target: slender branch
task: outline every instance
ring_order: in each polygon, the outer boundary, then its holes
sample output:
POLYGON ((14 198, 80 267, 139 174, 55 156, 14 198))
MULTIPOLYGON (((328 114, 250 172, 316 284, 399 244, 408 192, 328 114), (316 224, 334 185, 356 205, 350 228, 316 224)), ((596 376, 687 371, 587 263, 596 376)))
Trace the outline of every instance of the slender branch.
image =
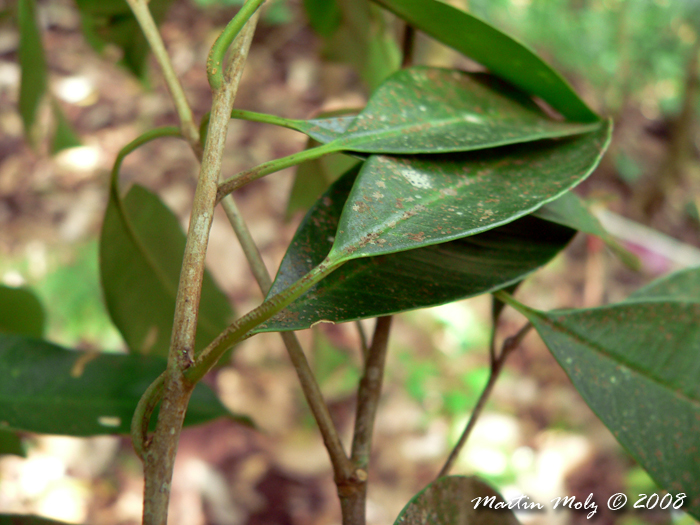
POLYGON ((266 0, 248 0, 241 8, 234 18, 229 22, 217 39, 211 49, 207 61, 207 74, 209 83, 212 90, 216 91, 220 90, 225 80, 224 75, 223 61, 226 53, 234 40, 246 23, 256 12, 259 7, 266 0))
POLYGON ((369 353, 369 347, 366 335, 360 320, 356 320, 355 324, 360 340, 361 349, 363 358, 363 363, 366 363, 369 353))
POLYGON ((392 318, 391 316, 377 318, 375 330, 365 363, 363 376, 359 385, 357 397, 357 406, 351 458, 354 469, 354 476, 338 486, 344 524, 364 525, 366 518, 366 499, 368 472, 374 424, 380 398, 392 318))
POLYGON ((224 181, 219 185, 217 195, 217 203, 227 195, 232 192, 264 176, 301 163, 310 160, 315 159, 334 152, 341 151, 339 145, 334 141, 321 146, 309 149, 284 157, 267 162, 250 169, 242 172, 224 181))
POLYGON ((149 9, 147 0, 127 0, 129 5, 147 40, 160 66, 180 120, 180 127, 182 134, 196 153, 201 156, 202 148, 199 141, 199 134, 193 118, 192 112, 183 89, 175 72, 158 29, 149 9))
POLYGON ((488 381, 477 402, 471 414, 467 424, 458 442, 453 449, 437 477, 440 477, 448 475, 461 451, 466 443, 490 395, 494 385, 498 378, 508 356, 516 349, 532 327, 532 325, 528 322, 513 336, 506 339, 503 344, 500 354, 492 362, 488 381))
MULTIPOLYGON (((245 61, 258 17, 254 15, 236 40, 231 60, 226 72, 225 81, 220 90, 215 91, 208 134, 195 195, 178 290, 168 362, 163 391, 163 399, 154 436, 145 453, 144 525, 165 525, 167 520, 170 486, 180 433, 186 410, 195 383, 183 374, 194 362, 193 353, 206 250, 216 197, 216 192, 230 115, 245 61)), ((199 145, 198 133, 195 144, 199 145)))
POLYGON ((289 119, 273 115, 267 114, 244 110, 234 109, 231 114, 231 118, 253 122, 264 123, 275 125, 302 132, 302 128, 306 122, 306 121, 295 119, 289 119))

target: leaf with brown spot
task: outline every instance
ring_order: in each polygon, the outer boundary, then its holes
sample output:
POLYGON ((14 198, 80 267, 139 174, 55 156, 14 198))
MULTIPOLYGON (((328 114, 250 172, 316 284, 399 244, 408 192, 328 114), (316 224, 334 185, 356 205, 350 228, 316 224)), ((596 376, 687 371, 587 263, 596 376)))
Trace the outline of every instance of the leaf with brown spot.
POLYGON ((683 510, 700 519, 700 362, 700 267, 679 272, 646 287, 621 303, 592 309, 540 312, 521 305, 515 305, 533 324, 548 347, 586 402, 612 432, 618 440, 660 486, 674 494, 686 493, 683 510))

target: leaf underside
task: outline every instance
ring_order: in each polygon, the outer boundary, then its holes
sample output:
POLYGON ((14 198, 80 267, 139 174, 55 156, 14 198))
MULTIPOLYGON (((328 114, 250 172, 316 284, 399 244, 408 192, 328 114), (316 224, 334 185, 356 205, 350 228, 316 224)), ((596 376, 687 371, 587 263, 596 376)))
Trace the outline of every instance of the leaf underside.
POLYGON ((622 303, 593 309, 550 312, 524 311, 586 402, 627 450, 649 473, 659 485, 674 493, 685 493, 687 497, 683 510, 700 519, 700 462, 693 459, 700 457, 700 361, 697 356, 700 346, 700 268, 681 272, 644 288, 622 303))

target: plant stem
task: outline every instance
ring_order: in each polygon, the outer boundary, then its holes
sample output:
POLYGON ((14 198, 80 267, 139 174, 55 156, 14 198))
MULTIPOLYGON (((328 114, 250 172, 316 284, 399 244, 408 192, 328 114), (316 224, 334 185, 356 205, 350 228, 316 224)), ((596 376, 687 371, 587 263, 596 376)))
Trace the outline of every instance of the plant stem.
MULTIPOLYGON (((327 451, 329 455, 336 479, 349 477, 352 472, 352 465, 343 448, 340 438, 322 394, 301 346, 297 338, 293 332, 280 332, 283 341, 299 379, 303 392, 321 433, 327 451)), ((263 294, 267 295, 272 283, 259 251, 252 238, 246 224, 235 203, 233 197, 229 195, 222 200, 222 205, 237 236, 256 280, 263 294)))
POLYGON ((264 123, 275 125, 302 132, 305 121, 296 119, 288 119, 273 115, 267 114, 244 110, 234 109, 231 114, 231 118, 253 122, 264 123))
POLYGON ((361 349, 363 358, 363 363, 366 363, 369 353, 369 346, 367 342, 367 338, 363 327, 360 320, 356 320, 355 324, 360 340, 361 349))
POLYGON ((149 44, 161 68, 166 84, 176 108, 180 122, 180 127, 182 134, 195 152, 200 158, 202 151, 202 147, 199 141, 198 129, 194 122, 193 115, 185 94, 175 72, 158 29, 149 9, 147 0, 127 0, 130 7, 149 44))
MULTIPOLYGON (((220 90, 215 91, 208 134, 197 184, 178 290, 168 362, 163 391, 163 399, 154 436, 145 453, 144 525, 166 525, 171 481, 180 432, 189 400, 196 381, 189 380, 183 373, 194 363, 193 351, 204 268, 204 262, 216 197, 216 192, 230 115, 245 61, 257 20, 255 14, 236 39, 231 61, 225 75, 225 81, 220 90)), ((198 132, 195 147, 199 145, 198 132)))
POLYGON ((366 518, 366 499, 368 472, 374 424, 380 398, 385 366, 392 316, 386 316, 377 318, 373 339, 365 360, 364 372, 359 385, 357 397, 357 407, 353 439, 351 460, 355 470, 355 475, 344 484, 338 486, 344 525, 364 525, 366 518))
POLYGON ((213 45, 208 56, 207 63, 207 73, 209 84, 213 91, 217 91, 221 89, 224 79, 223 61, 226 53, 234 40, 246 23, 256 12, 259 7, 266 0, 248 0, 241 8, 234 18, 228 23, 213 45))
POLYGON ((285 157, 267 162, 253 168, 244 171, 224 181, 219 185, 217 195, 217 204, 225 196, 245 185, 264 176, 301 163, 310 160, 315 159, 334 152, 341 151, 339 145, 334 141, 315 148, 308 149, 285 157))
POLYGON ((266 300, 259 306, 233 323, 218 336, 200 353, 195 364, 186 371, 187 378, 193 382, 197 382, 212 368, 227 349, 251 336, 251 331, 278 313, 343 264, 345 261, 336 261, 326 258, 323 262, 310 271, 306 275, 278 294, 266 300))
POLYGON ((498 378, 508 356, 518 347, 525 336, 533 326, 528 322, 514 336, 507 338, 504 342, 499 356, 492 360, 488 381, 477 402, 471 414, 467 424, 458 442, 453 449, 437 477, 439 478, 448 475, 454 464, 459 454, 466 443, 489 397, 495 383, 498 378))

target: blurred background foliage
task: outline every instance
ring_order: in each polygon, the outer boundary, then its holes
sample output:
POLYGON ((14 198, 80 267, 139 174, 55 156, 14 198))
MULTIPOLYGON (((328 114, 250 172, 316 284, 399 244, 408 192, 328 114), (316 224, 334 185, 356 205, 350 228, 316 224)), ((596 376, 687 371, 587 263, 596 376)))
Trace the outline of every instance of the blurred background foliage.
MULTIPOLYGON (((597 111, 615 117, 615 140, 600 169, 581 187, 586 196, 633 220, 648 225, 685 244, 654 245, 647 230, 615 232, 642 258, 642 272, 629 272, 594 240, 579 236, 567 252, 530 279, 519 292, 526 303, 542 308, 595 305, 621 299, 643 282, 678 267, 681 248, 697 265, 700 234, 700 171, 697 158, 698 54, 700 47, 700 2, 687 0, 449 0, 532 46, 561 72, 597 111)), ((51 92, 62 112, 84 144, 52 157, 48 147, 32 150, 25 144, 17 109, 19 79, 14 0, 0 0, 0 280, 9 287, 28 286, 44 305, 47 339, 83 350, 121 351, 125 345, 106 313, 99 286, 96 239, 107 196, 107 173, 117 150, 149 126, 173 124, 176 118, 152 60, 131 68, 148 81, 138 82, 116 63, 126 56, 105 45, 99 58, 80 32, 85 21, 73 0, 39 0, 38 13, 49 68, 51 92)), ((210 426, 184 433, 181 470, 192 483, 173 487, 177 508, 172 523, 332 523, 337 511, 326 458, 281 346, 272 335, 263 335, 246 342, 214 380, 224 401, 232 410, 253 415, 263 432, 210 426), (245 487, 247 498, 219 497, 214 491, 245 487), (231 445, 227 450, 211 445, 218 441, 231 445)), ((379 417, 369 523, 390 523, 408 498, 432 478, 461 429, 487 378, 491 301, 484 297, 402 315, 393 333, 384 400, 379 417)), ((461 472, 476 472, 503 487, 506 498, 525 491, 542 500, 553 493, 583 495, 621 491, 631 495, 656 490, 652 481, 626 455, 572 389, 566 377, 537 338, 531 335, 511 360, 457 468, 461 472)), ((369 91, 400 66, 404 26, 366 0, 269 0, 253 47, 237 106, 299 119, 341 107, 361 107, 369 91)), ((137 523, 139 513, 139 468, 126 440, 94 441, 22 436, 22 449, 14 436, 0 435, 10 451, 30 450, 27 458, 0 456, 0 512, 35 512, 76 523, 137 523)), ((210 100, 203 65, 210 42, 241 4, 241 0, 175 0, 163 12, 162 32, 198 117, 206 110, 210 100)), ((340 428, 349 433, 359 367, 358 334, 352 325, 324 326, 300 334, 340 428)), ((289 173, 264 180, 240 193, 239 202, 273 272, 302 214, 298 205, 286 212, 292 179, 289 173)), ((124 166, 123 182, 138 180, 156 190, 186 225, 195 164, 184 145, 155 144, 135 154, 124 166)), ((223 170, 231 172, 304 148, 306 140, 288 131, 235 121, 223 170)), ((213 273, 240 313, 261 300, 224 221, 216 218, 209 261, 213 273)), ((414 61, 446 66, 475 67, 457 54, 417 34, 414 61)), ((693 523, 686 515, 601 514, 599 523, 693 523)), ((347 161, 339 157, 321 166, 317 193, 347 161)), ((501 331, 507 336, 518 330, 522 318, 506 311, 501 331)), ((586 517, 573 513, 559 522, 582 523, 586 517)))

